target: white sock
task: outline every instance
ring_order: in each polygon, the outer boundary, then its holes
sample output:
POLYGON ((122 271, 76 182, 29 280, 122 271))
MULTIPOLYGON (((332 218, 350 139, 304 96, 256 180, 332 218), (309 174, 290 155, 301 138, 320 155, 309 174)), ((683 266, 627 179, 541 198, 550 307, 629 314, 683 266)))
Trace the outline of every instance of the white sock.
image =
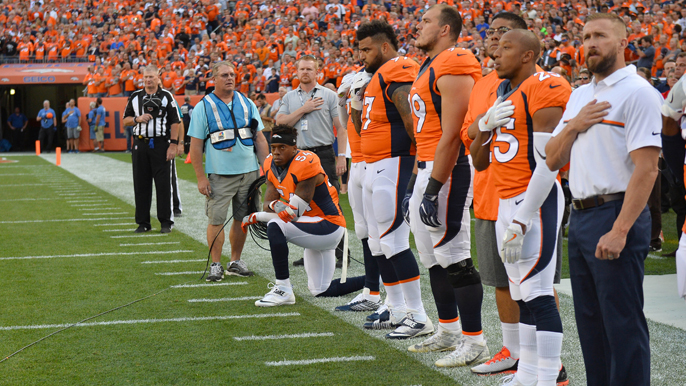
POLYGON ((405 310, 406 307, 402 289, 400 285, 396 284, 391 286, 385 286, 386 294, 387 294, 386 299, 386 304, 390 307, 397 310, 405 310))
POLYGON ((556 382, 561 366, 560 356, 563 337, 562 333, 547 331, 537 331, 536 333, 538 356, 538 386, 555 386, 556 382))
POLYGON ((277 279, 275 282, 277 286, 281 287, 285 287, 290 290, 291 290, 292 293, 292 288, 291 283, 289 278, 287 279, 281 280, 277 279))
POLYGON ((512 358, 518 359, 520 355, 519 332, 519 323, 505 323, 501 322, 501 326, 503 339, 503 346, 508 349, 512 358))
POLYGON ((374 295, 372 295, 370 289, 364 286, 362 296, 363 294, 363 298, 369 301, 376 302, 378 303, 380 300, 380 294, 378 293, 374 295))
POLYGON ((420 283, 419 279, 399 284, 402 289, 403 296, 408 310, 412 310, 415 321, 422 323, 426 322, 427 316, 422 301, 420 283))
POLYGON ((465 342, 469 344, 478 344, 484 341, 484 337, 483 333, 481 333, 477 335, 466 335, 463 331, 463 335, 465 339, 465 342))
POLYGON ((518 380, 525 385, 536 384, 538 373, 537 365, 538 365, 536 326, 519 323, 520 349, 520 355, 517 374, 516 375, 518 380))
POLYGON ((443 322, 439 320, 439 326, 443 328, 445 330, 453 334, 455 334, 462 333, 461 324, 459 320, 459 319, 452 322, 443 322))

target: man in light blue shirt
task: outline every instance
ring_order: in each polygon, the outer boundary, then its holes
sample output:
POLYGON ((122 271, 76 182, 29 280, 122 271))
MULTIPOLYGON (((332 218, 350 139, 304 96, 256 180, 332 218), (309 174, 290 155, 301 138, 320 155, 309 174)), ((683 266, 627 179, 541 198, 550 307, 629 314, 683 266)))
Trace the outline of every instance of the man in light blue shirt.
POLYGON ((78 153, 78 141, 80 134, 79 125, 81 117, 81 112, 75 105, 75 100, 71 99, 62 115, 62 122, 65 126, 67 139, 67 153, 78 153))
POLYGON ((52 147, 56 128, 55 122, 56 114, 54 110, 50 108, 50 102, 46 99, 43 103, 44 108, 38 112, 36 121, 40 122, 41 126, 39 133, 39 142, 40 140, 41 151, 49 152, 51 147, 52 147))
POLYGON ((225 238, 222 226, 226 222, 229 204, 232 204, 232 212, 233 223, 230 228, 229 239, 231 246, 231 262, 227 265, 226 274, 240 276, 253 276, 240 257, 247 235, 241 231, 242 218, 248 214, 247 197, 254 192, 249 191, 250 186, 259 176, 259 168, 269 153, 267 142, 262 133, 264 127, 256 106, 250 99, 235 90, 236 67, 230 62, 219 62, 213 65, 212 72, 215 83, 215 90, 196 105, 192 113, 188 134, 191 138, 190 155, 198 182, 198 191, 207 197, 206 211, 209 221, 207 232, 208 242, 211 246, 212 265, 206 281, 221 281, 225 273, 221 263, 221 253, 225 238), (203 146, 206 154, 203 168, 203 146))

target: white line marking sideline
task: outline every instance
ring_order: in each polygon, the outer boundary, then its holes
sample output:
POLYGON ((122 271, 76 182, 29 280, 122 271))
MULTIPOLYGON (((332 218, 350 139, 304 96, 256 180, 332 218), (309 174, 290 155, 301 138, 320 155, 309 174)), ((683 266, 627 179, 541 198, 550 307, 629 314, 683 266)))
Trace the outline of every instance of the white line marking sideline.
POLYGON ((165 276, 182 275, 189 275, 202 274, 205 272, 203 271, 186 271, 182 272, 167 272, 155 273, 155 275, 165 276))
POLYGON ((102 210, 118 209, 120 208, 112 207, 96 207, 94 208, 80 208, 77 210, 84 211, 102 210))
POLYGON ((238 341, 251 340, 251 341, 258 340, 275 340, 284 339, 299 338, 322 337, 329 337, 334 336, 334 333, 330 332, 324 333, 307 333, 297 334, 275 335, 258 336, 252 335, 253 336, 234 337, 234 339, 238 341))
POLYGON ((40 183, 38 184, 0 184, 0 188, 7 187, 16 187, 33 186, 43 186, 46 184, 40 183))
MULTIPOLYGON (((74 327, 107 326, 113 325, 132 324, 151 323, 174 322, 210 321, 217 320, 243 319, 258 318, 285 317, 301 316, 297 311, 292 313, 280 313, 260 314, 238 315, 199 317, 186 317, 178 318, 156 319, 123 320, 83 323, 74 325, 74 327)), ((72 324, 50 324, 48 325, 37 325, 15 326, 0 327, 0 331, 4 331, 28 329, 37 329, 62 328, 72 326, 72 324)))
POLYGON ((140 263, 143 264, 155 264, 172 263, 176 263, 197 262, 203 262, 207 260, 205 259, 187 259, 185 260, 175 260, 155 261, 145 261, 140 263))
POLYGON ((110 223, 106 223, 104 224, 94 224, 93 226, 97 227, 108 226, 130 226, 134 224, 130 223, 116 223, 112 224, 110 223))
POLYGON ((249 283, 247 282, 226 282, 224 283, 202 284, 188 284, 176 285, 172 285, 171 288, 197 288, 206 287, 223 286, 242 285, 246 285, 249 283))
POLYGON ((337 357, 316 359, 291 361, 265 362, 266 366, 278 366, 301 365, 306 365, 322 363, 337 362, 360 361, 366 361, 375 360, 375 356, 353 356, 351 357, 337 357))
POLYGON ((48 200, 52 200, 55 198, 17 198, 15 199, 0 199, 0 201, 29 201, 48 200))
POLYGON ((28 256, 8 257, 0 257, 0 260, 14 260, 37 259, 48 259, 52 258, 73 257, 88 257, 111 256, 145 255, 156 254, 187 253, 196 252, 192 250, 173 250, 171 251, 159 251, 137 252, 115 252, 97 253, 83 254, 61 255, 28 256))
POLYGON ((79 205, 72 205, 70 206, 77 207, 92 207, 106 205, 110 205, 110 203, 104 202, 102 203, 87 204, 79 205))
POLYGON ((134 229, 106 229, 101 231, 105 232, 133 232, 136 230, 134 229))
POLYGON ((165 245, 176 244, 180 244, 180 241, 174 241, 172 242, 161 242, 139 243, 135 243, 119 244, 120 247, 125 246, 136 246, 155 245, 165 245))
POLYGON ((36 220, 31 220, 9 221, 0 221, 0 224, 10 224, 33 223, 56 222, 84 221, 90 221, 113 220, 120 220, 129 219, 126 217, 119 218, 88 218, 66 219, 58 219, 36 220))
POLYGON ((207 298, 201 299, 190 299, 187 301, 193 303, 197 303, 208 302, 206 303, 215 302, 236 301, 255 300, 260 299, 263 297, 261 296, 248 296, 246 297, 222 298, 208 299, 207 298))

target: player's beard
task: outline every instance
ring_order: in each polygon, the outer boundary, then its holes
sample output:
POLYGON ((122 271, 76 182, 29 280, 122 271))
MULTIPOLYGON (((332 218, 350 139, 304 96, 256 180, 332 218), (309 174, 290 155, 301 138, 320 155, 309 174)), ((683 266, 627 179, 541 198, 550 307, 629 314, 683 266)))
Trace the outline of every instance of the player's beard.
POLYGON ((586 64, 589 71, 594 74, 605 74, 616 64, 617 58, 615 54, 611 53, 608 55, 602 55, 599 51, 595 50, 590 50, 586 55, 586 64), (600 59, 593 59, 591 62, 588 57, 592 55, 598 55, 600 59))
MULTIPOLYGON (((436 33, 434 37, 433 35, 430 39, 427 39, 426 43, 421 45, 417 42, 415 42, 415 46, 416 48, 425 52, 430 52, 435 46, 436 42, 438 38, 438 33, 436 33)), ((424 38, 424 36, 421 37, 424 38)))
POLYGON ((383 60, 381 55, 379 52, 379 54, 375 59, 374 61, 369 64, 365 64, 365 71, 371 74, 374 74, 384 63, 381 61, 383 60))

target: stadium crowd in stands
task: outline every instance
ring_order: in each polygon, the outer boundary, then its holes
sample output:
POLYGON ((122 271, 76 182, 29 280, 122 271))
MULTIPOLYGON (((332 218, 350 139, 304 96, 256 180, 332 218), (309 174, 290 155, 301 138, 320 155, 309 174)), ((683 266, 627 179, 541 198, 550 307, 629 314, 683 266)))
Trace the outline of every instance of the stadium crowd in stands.
MULTIPOLYGON (((3 62, 40 62, 81 61, 94 63, 84 83, 89 96, 125 96, 142 87, 141 67, 153 63, 160 68, 163 86, 178 95, 203 94, 213 89, 210 64, 221 59, 236 63, 238 89, 246 94, 252 92, 277 92, 280 85, 290 89, 298 86, 294 62, 302 55, 309 54, 321 58, 318 82, 339 85, 344 75, 358 68, 355 31, 365 20, 382 19, 393 25, 399 37, 399 53, 421 62, 424 56, 413 44, 417 25, 423 14, 436 0, 378 0, 365 2, 361 0, 304 1, 266 0, 228 2, 220 0, 150 2, 129 0, 31 2, 2 1, 0 49, 3 62)), ((581 32, 587 15, 594 12, 614 12, 619 14, 631 28, 625 59, 641 68, 646 76, 668 78, 680 56, 686 66, 686 30, 686 8, 679 2, 614 2, 610 0, 462 1, 448 0, 463 16, 464 26, 458 46, 473 50, 487 73, 494 63, 484 54, 484 41, 488 33, 490 20, 497 12, 508 11, 521 15, 541 40, 544 52, 539 63, 543 68, 564 74, 573 85, 582 85, 584 63, 581 32)), ((661 82, 661 91, 668 91, 668 82, 661 82)))

